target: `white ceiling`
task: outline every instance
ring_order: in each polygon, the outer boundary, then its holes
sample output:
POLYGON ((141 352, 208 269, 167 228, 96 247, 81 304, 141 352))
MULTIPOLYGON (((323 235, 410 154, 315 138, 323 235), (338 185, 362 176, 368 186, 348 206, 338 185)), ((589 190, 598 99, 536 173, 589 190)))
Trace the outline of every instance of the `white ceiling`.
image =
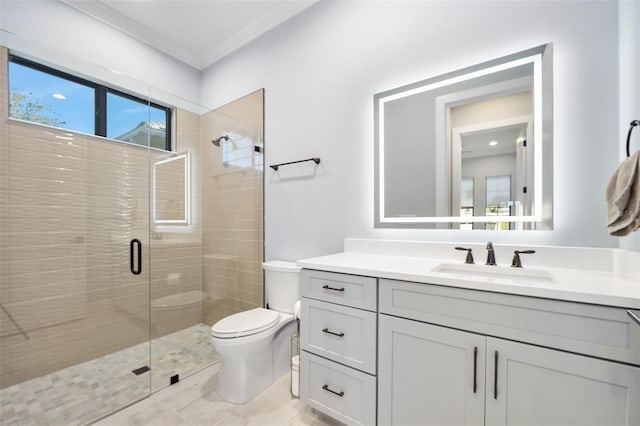
POLYGON ((509 127, 497 128, 466 135, 462 135, 461 139, 462 149, 462 159, 516 153, 516 143, 519 137, 526 135, 526 125, 518 125, 509 127), (488 145, 492 141, 497 141, 496 145, 488 145))
POLYGON ((101 21, 118 29, 143 42, 195 68, 201 70, 302 11, 319 0, 59 0, 101 21))

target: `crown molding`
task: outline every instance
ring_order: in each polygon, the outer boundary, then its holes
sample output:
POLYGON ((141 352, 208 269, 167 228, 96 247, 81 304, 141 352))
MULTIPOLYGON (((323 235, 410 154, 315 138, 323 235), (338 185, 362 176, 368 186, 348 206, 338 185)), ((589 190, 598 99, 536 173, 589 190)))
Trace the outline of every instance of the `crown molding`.
POLYGON ((210 66, 225 56, 255 39, 286 20, 308 8, 320 0, 307 0, 283 1, 269 12, 246 26, 205 52, 198 52, 159 33, 155 30, 143 25, 112 8, 102 0, 57 0, 139 41, 200 71, 210 66))
POLYGON ((205 69, 232 52, 249 43, 280 24, 300 13, 319 1, 320 0, 298 0, 294 1, 282 1, 278 6, 274 8, 267 14, 246 26, 239 31, 233 34, 218 45, 213 47, 202 54, 201 63, 201 69, 205 69))

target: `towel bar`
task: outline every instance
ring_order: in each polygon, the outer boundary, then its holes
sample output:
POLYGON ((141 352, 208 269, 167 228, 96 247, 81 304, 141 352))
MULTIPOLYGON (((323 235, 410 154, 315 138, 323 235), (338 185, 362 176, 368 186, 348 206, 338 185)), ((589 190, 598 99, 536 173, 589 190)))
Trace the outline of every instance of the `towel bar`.
POLYGON ((633 120, 630 124, 630 128, 628 133, 626 145, 626 149, 627 157, 631 156, 630 155, 630 144, 631 134, 633 130, 633 128, 639 125, 640 125, 640 120, 633 120))
POLYGON ((320 158, 309 158, 309 159, 294 161, 283 163, 273 165, 269 165, 272 169, 277 171, 280 166, 294 164, 303 162, 312 161, 316 163, 314 164, 319 164, 320 162, 320 158))

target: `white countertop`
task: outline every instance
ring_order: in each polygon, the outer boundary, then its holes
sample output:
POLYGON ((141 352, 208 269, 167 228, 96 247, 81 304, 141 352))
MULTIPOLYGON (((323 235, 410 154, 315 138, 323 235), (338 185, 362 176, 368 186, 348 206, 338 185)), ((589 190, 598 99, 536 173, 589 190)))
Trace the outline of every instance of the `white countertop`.
MULTIPOLYGON (((591 270, 532 267, 530 272, 548 273, 553 277, 553 281, 545 282, 522 283, 509 276, 477 276, 473 274, 434 272, 443 263, 449 265, 463 264, 464 255, 461 260, 440 259, 391 255, 381 255, 352 252, 347 252, 297 261, 298 265, 304 268, 359 275, 487 291, 619 307, 635 309, 640 309, 640 281, 634 276, 626 276, 603 270, 591 270)), ((490 266, 473 265, 474 268, 494 268, 490 266)), ((526 265, 522 271, 527 274, 526 265)))

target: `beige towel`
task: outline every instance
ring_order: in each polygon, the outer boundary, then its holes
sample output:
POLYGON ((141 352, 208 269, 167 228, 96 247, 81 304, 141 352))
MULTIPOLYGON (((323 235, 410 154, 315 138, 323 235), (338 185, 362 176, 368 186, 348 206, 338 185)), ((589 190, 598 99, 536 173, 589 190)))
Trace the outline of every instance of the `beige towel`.
POLYGON ((607 223, 609 234, 616 236, 624 236, 634 231, 640 227, 640 150, 634 153, 623 161, 611 178, 607 186, 606 192, 607 210, 607 223))

